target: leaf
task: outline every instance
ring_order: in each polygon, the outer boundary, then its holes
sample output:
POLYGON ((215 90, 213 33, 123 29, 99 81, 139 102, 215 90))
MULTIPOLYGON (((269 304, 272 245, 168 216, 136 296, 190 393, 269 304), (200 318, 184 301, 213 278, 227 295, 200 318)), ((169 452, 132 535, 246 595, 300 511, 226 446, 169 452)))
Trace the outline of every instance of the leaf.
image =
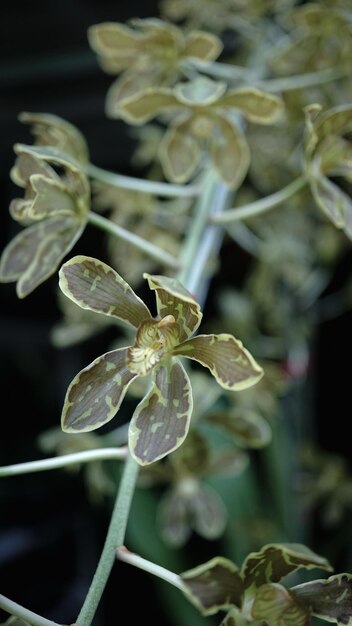
POLYGON ((254 411, 243 408, 238 408, 225 411, 217 411, 207 415, 203 418, 214 425, 224 429, 227 433, 234 437, 236 442, 244 447, 253 448, 262 448, 270 442, 271 438, 271 430, 267 421, 254 411))
POLYGON ((331 622, 336 622, 341 626, 352 625, 352 575, 347 573, 341 573, 330 577, 324 580, 317 580, 292 587, 290 591, 300 604, 310 609, 314 615, 324 620, 331 622))
POLYGON ((61 424, 63 432, 86 432, 97 429, 114 417, 120 406, 129 385, 136 375, 129 371, 126 364, 127 348, 121 348, 107 353, 97 358, 74 377, 67 390, 61 417, 61 424))
POLYGON ((277 582, 290 573, 302 568, 308 569, 319 568, 331 571, 331 567, 326 559, 316 554, 304 545, 292 543, 284 544, 269 544, 265 546, 258 552, 249 554, 245 560, 241 570, 244 582, 244 586, 247 588, 253 585, 257 588, 269 582, 277 582))
POLYGON ((183 54, 184 57, 192 57, 203 60, 209 61, 213 61, 219 56, 223 49, 223 45, 220 39, 215 35, 208 32, 200 31, 192 31, 187 34, 183 54))
POLYGON ((156 302, 158 315, 162 318, 172 314, 180 329, 179 338, 180 342, 189 337, 198 329, 202 319, 202 314, 199 304, 177 279, 159 275, 151 275, 145 272, 142 276, 148 280, 149 288, 156 291, 156 302))
POLYGON ((281 585, 274 583, 262 585, 256 592, 251 612, 254 619, 272 626, 309 626, 311 619, 311 611, 301 606, 287 589, 281 585))
POLYGON ((188 123, 172 127, 168 130, 161 141, 159 151, 160 160, 167 179, 175 183, 182 184, 190 180, 197 170, 200 159, 200 150, 197 142, 188 131, 188 123))
POLYGON ((234 606, 240 607, 241 605, 243 586, 242 580, 237 566, 229 560, 222 557, 214 557, 213 559, 193 569, 186 571, 180 575, 185 588, 185 592, 190 601, 205 615, 211 615, 223 609, 229 609, 234 606))
POLYGON ((281 98, 264 92, 253 87, 244 87, 237 89, 229 90, 226 94, 222 96, 219 106, 227 108, 234 108, 240 110, 249 121, 261 124, 269 124, 275 121, 283 111, 283 102, 281 98))
POLYGON ((138 405, 131 419, 129 430, 129 445, 132 454, 139 464, 144 465, 157 461, 179 447, 187 436, 193 407, 191 387, 188 377, 183 367, 178 360, 174 359, 159 366, 153 372, 153 384, 148 394, 138 405))
POLYGON ((210 145, 211 149, 211 157, 220 177, 231 189, 235 189, 239 188, 247 174, 250 162, 250 151, 246 140, 243 134, 235 124, 231 123, 222 115, 217 115, 216 124, 219 136, 215 135, 212 140, 210 145))
POLYGON ((136 94, 120 101, 119 108, 119 114, 122 119, 130 124, 141 125, 149 121, 161 113, 166 109, 178 106, 178 101, 171 89, 163 87, 157 88, 150 88, 140 91, 136 94))
POLYGON ((203 365, 208 368, 219 384, 226 389, 239 391, 247 388, 258 382, 263 377, 263 371, 250 354, 243 346, 241 342, 231 335, 227 334, 212 335, 199 335, 181 343, 173 349, 173 353, 179 355, 198 361, 203 365))
POLYGON ((64 294, 82 308, 118 318, 137 328, 142 321, 151 317, 149 310, 128 284, 108 265, 94 258, 81 255, 77 255, 65 263, 59 271, 59 286, 64 294))

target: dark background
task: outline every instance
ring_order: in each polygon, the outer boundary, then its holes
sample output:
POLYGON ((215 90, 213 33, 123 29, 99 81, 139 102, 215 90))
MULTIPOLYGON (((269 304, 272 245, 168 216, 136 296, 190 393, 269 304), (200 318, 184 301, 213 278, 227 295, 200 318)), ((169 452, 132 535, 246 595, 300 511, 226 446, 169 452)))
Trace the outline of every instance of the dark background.
MULTIPOLYGON (((133 143, 124 125, 104 116, 104 99, 112 78, 103 73, 88 45, 86 34, 89 26, 104 20, 123 21, 131 17, 158 16, 157 2, 131 0, 127 2, 78 0, 6 3, 0 23, 0 186, 1 210, 0 247, 1 251, 18 229, 8 214, 8 205, 18 190, 9 179, 9 171, 14 162, 13 146, 15 142, 31 143, 29 129, 18 122, 17 117, 22 110, 54 113, 74 123, 86 136, 93 164, 130 175, 129 160, 133 143)), ((81 476, 58 472, 2 479, 0 483, 0 593, 56 621, 73 621, 80 607, 98 560, 109 519, 109 507, 93 508, 87 498, 81 476)), ((57 285, 55 275, 24 300, 18 301, 14 284, 0 285, 0 371, 2 408, 0 437, 1 465, 41 458, 35 442, 42 431, 59 423, 62 402, 67 385, 77 371, 96 356, 100 338, 60 351, 51 346, 49 335, 51 327, 59 318, 55 295, 57 285)), ((327 449, 350 457, 349 421, 350 417, 350 365, 344 364, 351 347, 351 312, 320 325, 316 339, 314 377, 317 392, 313 399, 318 441, 327 449)), ((119 619, 118 602, 123 602, 125 585, 131 585, 131 592, 142 599, 133 608, 131 619, 152 619, 168 624, 166 611, 158 603, 154 587, 143 573, 131 573, 131 567, 124 566, 113 571, 95 622, 107 626, 119 619)), ((77 247, 79 253, 99 256, 103 249, 103 239, 99 232, 88 227, 77 247)), ((338 266, 331 291, 348 282, 351 275, 351 255, 347 255, 338 266)), ((226 270, 218 280, 226 281, 235 274, 225 247, 226 270)))

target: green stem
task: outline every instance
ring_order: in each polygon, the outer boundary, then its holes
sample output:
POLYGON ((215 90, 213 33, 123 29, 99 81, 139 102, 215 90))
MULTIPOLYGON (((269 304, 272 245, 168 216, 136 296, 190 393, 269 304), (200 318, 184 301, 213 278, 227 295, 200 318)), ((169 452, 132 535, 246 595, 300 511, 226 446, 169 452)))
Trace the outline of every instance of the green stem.
POLYGON ((13 615, 29 623, 33 626, 60 626, 57 623, 47 619, 27 609, 13 601, 4 596, 0 593, 0 608, 12 615, 13 615))
POLYGON ((86 172, 88 176, 97 180, 118 188, 122 188, 166 197, 193 197, 198 195, 200 191, 199 185, 181 185, 136 178, 122 175, 107 171, 89 163, 86 168, 86 172))
POLYGON ((235 66, 228 64, 217 62, 208 62, 194 59, 191 61, 187 61, 186 67, 192 67, 213 77, 229 81, 233 81, 244 80, 246 84, 254 85, 257 88, 273 92, 279 92, 300 89, 304 89, 309 87, 326 83, 343 78, 346 74, 346 70, 335 68, 328 68, 320 71, 290 76, 282 78, 264 79, 259 79, 257 73, 247 67, 235 66))
POLYGON ((125 533, 131 504, 138 474, 139 466, 130 454, 128 456, 124 468, 108 531, 105 542, 98 565, 88 592, 83 605, 76 621, 78 626, 90 626, 94 617, 103 593, 116 557, 116 546, 124 544, 125 533))
POLYGON ((215 215, 210 218, 210 222, 217 224, 224 224, 231 223, 236 221, 258 216, 277 206, 287 200, 304 187, 307 183, 306 178, 302 175, 289 184, 281 190, 261 199, 248 204, 241 207, 230 209, 218 215, 215 215))
POLYGON ((181 578, 176 574, 167 569, 156 564, 128 550, 124 547, 121 547, 116 550, 117 559, 137 567, 162 579, 176 587, 182 590, 184 589, 181 578))
POLYGON ((176 269, 180 266, 177 258, 148 241, 114 223, 110 220, 100 215, 90 211, 88 214, 88 221, 95 226, 127 242, 141 250, 157 261, 168 267, 176 269))
POLYGON ((74 464, 91 462, 101 460, 109 459, 124 460, 127 455, 127 446, 120 448, 107 448, 83 451, 42 460, 16 464, 0 467, 0 477, 11 476, 50 470, 65 467, 74 464))
POLYGON ((220 240, 223 235, 218 227, 213 224, 209 224, 211 215, 220 214, 226 206, 230 191, 226 186, 215 177, 214 173, 210 171, 206 176, 202 195, 199 198, 195 206, 195 213, 188 232, 181 255, 182 268, 178 274, 178 278, 191 293, 195 295, 196 299, 200 302, 204 301, 206 288, 205 283, 209 277, 207 272, 205 272, 205 268, 210 256, 220 245, 220 240))

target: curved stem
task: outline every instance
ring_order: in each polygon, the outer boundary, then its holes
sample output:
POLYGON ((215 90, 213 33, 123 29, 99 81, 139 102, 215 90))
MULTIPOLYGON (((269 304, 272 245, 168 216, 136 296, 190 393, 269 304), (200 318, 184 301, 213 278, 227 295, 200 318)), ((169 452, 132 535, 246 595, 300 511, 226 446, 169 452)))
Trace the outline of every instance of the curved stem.
POLYGON ((128 550, 123 546, 117 549, 116 553, 117 559, 135 566, 162 579, 176 587, 182 590, 184 589, 180 576, 163 567, 151 562, 128 550))
POLYGON ((95 614, 107 582, 116 557, 116 547, 123 544, 131 504, 139 469, 138 465, 132 456, 128 455, 124 468, 107 535, 98 565, 88 592, 83 605, 76 621, 78 626, 90 626, 95 614))
POLYGON ((176 269, 180 266, 177 258, 152 243, 114 223, 110 220, 91 211, 88 214, 88 221, 93 225, 118 238, 128 242, 132 245, 138 248, 157 261, 166 266, 176 269))
POLYGON ((225 224, 257 216, 277 206, 292 196, 304 187, 307 183, 306 178, 302 175, 281 190, 261 199, 240 207, 231 209, 226 211, 221 214, 210 217, 210 222, 217 224, 225 224))
POLYGON ((0 593, 0 608, 12 615, 13 615, 29 623, 33 626, 60 626, 57 623, 47 619, 29 610, 4 596, 0 593))
POLYGON ((119 448, 106 448, 84 451, 41 460, 0 467, 0 477, 11 476, 50 470, 65 467, 73 464, 90 462, 108 459, 123 460, 126 458, 128 450, 126 446, 119 448))
POLYGON ((90 177, 118 188, 122 188, 167 197, 194 197, 198 195, 200 191, 199 186, 193 185, 181 185, 136 178, 118 174, 100 168, 92 164, 88 164, 86 168, 86 174, 90 177))

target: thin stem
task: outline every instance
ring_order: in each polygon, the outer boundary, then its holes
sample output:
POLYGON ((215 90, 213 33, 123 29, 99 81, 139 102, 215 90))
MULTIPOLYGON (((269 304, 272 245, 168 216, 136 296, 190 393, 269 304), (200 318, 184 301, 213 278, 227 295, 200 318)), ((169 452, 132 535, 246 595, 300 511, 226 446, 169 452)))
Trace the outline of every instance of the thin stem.
POLYGON ((137 235, 112 222, 112 221, 96 213, 90 211, 88 214, 88 221, 95 226, 123 240, 128 242, 159 262, 166 266, 176 269, 180 266, 177 258, 148 241, 137 235))
POLYGON ((86 173, 90 177, 118 188, 122 188, 167 197, 194 197, 198 195, 200 191, 199 185, 181 185, 136 178, 118 174, 100 168, 92 164, 87 164, 86 173))
POLYGON ((57 623, 47 619, 29 610, 4 596, 0 593, 0 608, 12 615, 24 620, 24 621, 28 622, 33 626, 60 626, 57 623))
POLYGON ((258 88, 274 92, 279 92, 306 88, 312 86, 319 85, 343 78, 346 74, 346 70, 335 68, 330 68, 314 72, 280 78, 266 79, 259 79, 257 73, 247 67, 235 66, 228 64, 217 62, 209 62, 194 59, 186 62, 188 67, 193 67, 198 70, 216 78, 236 82, 240 79, 247 84, 255 85, 258 88))
POLYGON ((90 462, 108 459, 123 460, 127 458, 128 448, 126 446, 119 448, 106 448, 84 451, 41 460, 16 464, 0 467, 0 477, 11 476, 44 471, 65 467, 73 464, 90 462))
POLYGON ((131 552, 123 546, 116 550, 117 559, 129 564, 130 564, 156 576, 162 579, 176 587, 182 590, 184 589, 181 577, 165 568, 143 558, 136 554, 131 552))
POLYGON ((266 212, 287 200, 300 190, 308 183, 304 176, 300 176, 281 190, 261 199, 240 207, 227 210, 221 214, 212 216, 209 220, 213 223, 220 224, 225 224, 257 216, 266 212))
POLYGON ((97 568, 83 605, 76 621, 78 626, 90 626, 95 615, 115 560, 116 550, 116 546, 122 545, 124 542, 126 527, 138 474, 139 466, 130 454, 128 455, 124 468, 108 531, 105 542, 97 568))

